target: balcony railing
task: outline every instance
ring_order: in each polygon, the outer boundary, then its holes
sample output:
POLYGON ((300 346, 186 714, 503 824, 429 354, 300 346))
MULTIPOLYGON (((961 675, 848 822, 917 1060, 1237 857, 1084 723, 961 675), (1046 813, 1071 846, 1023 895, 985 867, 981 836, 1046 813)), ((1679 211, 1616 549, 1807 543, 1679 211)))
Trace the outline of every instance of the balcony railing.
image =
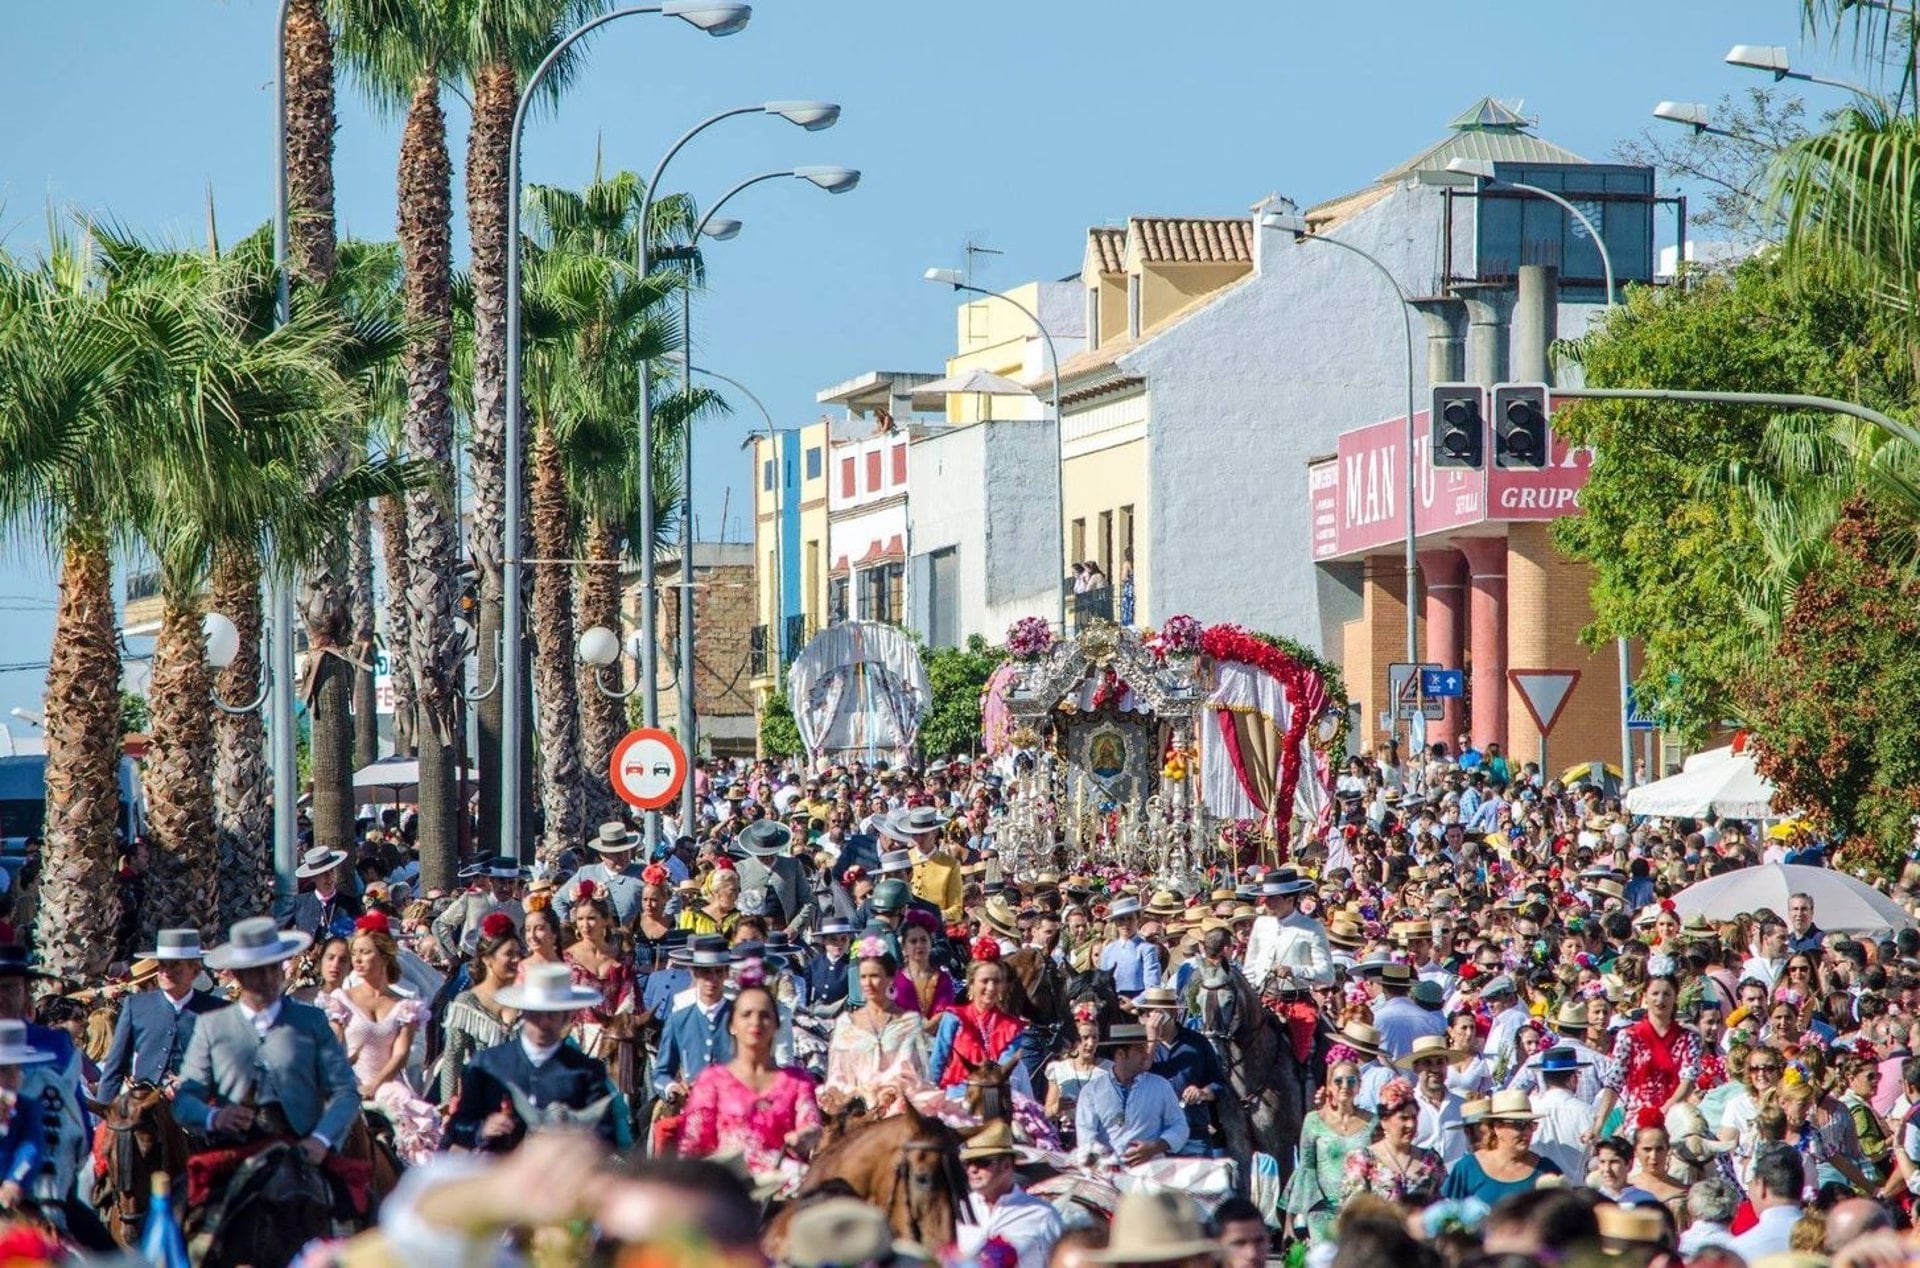
POLYGON ((1071 609, 1076 629, 1095 620, 1113 621, 1114 617, 1114 590, 1110 585, 1071 594, 1071 609))
POLYGON ((813 632, 805 615, 788 615, 784 620, 783 636, 780 649, 781 663, 783 668, 793 662, 805 647, 813 632))

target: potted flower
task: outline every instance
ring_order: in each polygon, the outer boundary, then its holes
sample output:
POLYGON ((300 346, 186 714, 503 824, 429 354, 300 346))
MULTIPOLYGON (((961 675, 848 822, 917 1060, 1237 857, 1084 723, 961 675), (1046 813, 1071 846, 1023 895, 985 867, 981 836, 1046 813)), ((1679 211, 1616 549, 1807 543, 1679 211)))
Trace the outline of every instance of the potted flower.
POLYGON ((1027 616, 1013 623, 1008 632, 1007 645, 1008 652, 1017 659, 1025 661, 1037 660, 1050 650, 1054 641, 1052 630, 1045 618, 1038 616, 1027 616))
POLYGON ((1164 655, 1175 657, 1196 657, 1202 649, 1203 626, 1196 618, 1185 614, 1177 614, 1168 618, 1159 631, 1158 638, 1159 648, 1164 655))

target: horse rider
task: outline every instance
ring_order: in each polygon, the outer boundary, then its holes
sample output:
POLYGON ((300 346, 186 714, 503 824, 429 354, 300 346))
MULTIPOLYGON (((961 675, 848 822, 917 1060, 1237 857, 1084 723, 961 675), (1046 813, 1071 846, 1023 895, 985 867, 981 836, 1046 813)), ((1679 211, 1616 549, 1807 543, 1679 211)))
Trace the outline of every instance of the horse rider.
POLYGON ((1135 1006, 1147 1033, 1153 1057, 1151 1072, 1165 1078, 1175 1091, 1189 1124, 1189 1141, 1181 1152, 1196 1155, 1209 1155, 1214 1117, 1213 1105, 1230 1094, 1226 1076, 1213 1046, 1201 1035, 1183 1023, 1181 1002, 1175 992, 1165 987, 1150 988, 1135 999, 1135 1006))
POLYGON ((651 1088, 661 1104, 661 1118, 655 1125, 655 1151, 678 1130, 677 1113, 696 1077, 711 1064, 728 1062, 733 1056, 733 1040, 730 1032, 731 1002, 725 993, 733 960, 724 937, 712 935, 693 938, 678 958, 693 972, 693 1001, 675 1010, 666 1020, 654 1065, 651 1088))
POLYGON ((620 1146, 618 1114, 611 1112, 617 1095, 604 1063, 567 1044, 567 1033, 578 1011, 601 1004, 603 997, 597 989, 575 984, 566 965, 532 965, 521 983, 497 992, 500 1005, 520 1012, 520 1034, 474 1055, 463 1074, 458 1105, 445 1134, 446 1147, 474 1152, 505 1153, 516 1147, 531 1128, 546 1125, 589 1124, 609 1145, 620 1146))
POLYGON ((87 1204, 78 1200, 77 1185, 92 1142, 81 1099, 81 1056, 67 1031, 33 1023, 30 979, 48 976, 30 967, 27 948, 14 944, 0 945, 0 1019, 23 1023, 26 1043, 38 1051, 52 1054, 52 1060, 24 1066, 18 1098, 37 1105, 43 1129, 39 1167, 27 1189, 34 1201, 63 1209, 70 1234, 90 1247, 111 1248, 111 1237, 87 1204))
MULTIPOLYGON (((20 1096, 4 1129, 0 1129, 0 1209, 9 1212, 19 1209, 43 1162, 45 1129, 38 1103, 32 1097, 20 1096)), ((51 1063, 55 1058, 51 1052, 35 1048, 28 1042, 26 1024, 16 1021, 0 1021, 0 1089, 18 1094, 23 1082, 23 1067, 51 1063)))
POLYGON ((432 924, 433 935, 450 960, 458 961, 471 952, 479 942, 481 922, 495 910, 505 911, 519 928, 524 925, 524 912, 520 898, 520 888, 525 876, 519 865, 509 860, 492 856, 476 864, 476 885, 450 902, 432 924))
POLYGON ((1120 996, 1130 1000, 1144 991, 1161 985, 1162 969, 1158 948, 1138 934, 1139 899, 1129 896, 1116 899, 1108 910, 1108 921, 1116 927, 1120 936, 1107 944, 1100 953, 1097 967, 1112 974, 1115 989, 1120 996))
POLYGON ((638 915, 644 885, 639 868, 634 865, 634 853, 639 840, 621 821, 611 821, 600 824, 596 837, 586 844, 600 857, 581 867, 554 894, 553 909, 563 929, 571 926, 572 911, 582 882, 591 882, 597 891, 612 907, 616 921, 624 928, 638 915))
POLYGON ((831 917, 820 923, 814 932, 820 953, 810 958, 805 969, 804 984, 808 1009, 819 1016, 835 1015, 844 1009, 849 987, 849 950, 854 929, 849 921, 831 917))
POLYGON ((296 870, 297 879, 312 881, 312 888, 297 893, 287 925, 315 939, 332 935, 351 936, 354 922, 363 913, 360 900, 341 883, 350 856, 344 850, 315 846, 305 852, 296 870))
POLYGON ((1266 911, 1254 920, 1244 960, 1244 975, 1258 992, 1277 1001, 1276 1012, 1287 1025, 1297 1061, 1306 1066, 1315 1048, 1319 1027, 1318 1008, 1312 991, 1333 985, 1334 977, 1330 944, 1325 926, 1298 910, 1298 895, 1313 889, 1315 883, 1289 866, 1267 873, 1259 891, 1266 911))
POLYGON ((228 1007, 227 1000, 213 992, 197 989, 195 983, 202 971, 204 955, 197 929, 162 929, 157 935, 155 948, 137 954, 158 964, 155 987, 129 996, 119 1011, 112 1042, 101 1070, 97 1100, 110 1105, 129 1081, 170 1086, 179 1072, 199 1016, 228 1007))
POLYGON ((1165 1078, 1151 1072, 1151 1050, 1145 1027, 1127 1022, 1109 1027, 1099 1040, 1100 1055, 1110 1060, 1110 1067, 1096 1072, 1082 1088, 1075 1107, 1076 1147, 1110 1156, 1129 1167, 1180 1152, 1188 1143, 1190 1128, 1176 1092, 1165 1078))
POLYGON ((808 868, 791 853, 794 831, 770 819, 751 823, 736 836, 734 844, 741 893, 766 892, 778 903, 778 918, 768 912, 770 929, 778 929, 792 936, 802 931, 811 920, 815 907, 813 884, 808 868))
POLYGON ((911 887, 916 896, 938 910, 943 924, 963 919, 964 884, 960 862, 939 846, 939 834, 946 819, 935 806, 926 805, 904 809, 880 821, 876 826, 881 835, 908 849, 911 868, 911 887))

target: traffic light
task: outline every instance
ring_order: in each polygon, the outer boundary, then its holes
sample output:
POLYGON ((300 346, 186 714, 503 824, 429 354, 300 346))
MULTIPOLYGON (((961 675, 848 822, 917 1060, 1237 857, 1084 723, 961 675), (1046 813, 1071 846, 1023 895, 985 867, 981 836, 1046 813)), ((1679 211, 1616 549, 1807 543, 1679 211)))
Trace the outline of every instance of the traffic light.
POLYGON ((1507 383, 1496 385, 1493 394, 1494 465, 1503 469, 1538 469, 1546 466, 1549 458, 1548 417, 1548 389, 1542 384, 1507 383))
POLYGON ((1431 407, 1431 459, 1433 467, 1481 469, 1484 458, 1484 388, 1474 384, 1437 384, 1432 388, 1431 407))

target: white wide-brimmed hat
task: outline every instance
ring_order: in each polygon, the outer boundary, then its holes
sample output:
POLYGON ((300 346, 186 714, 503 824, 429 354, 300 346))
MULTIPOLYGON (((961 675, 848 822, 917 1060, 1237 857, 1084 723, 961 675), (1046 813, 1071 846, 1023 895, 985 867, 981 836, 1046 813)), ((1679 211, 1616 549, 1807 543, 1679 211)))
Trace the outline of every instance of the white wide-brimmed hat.
POLYGON ((1171 1190, 1158 1192, 1134 1191, 1122 1196, 1109 1229, 1108 1248, 1084 1255, 1090 1263, 1159 1263, 1218 1253, 1219 1243, 1206 1235, 1200 1210, 1187 1194, 1171 1190))
POLYGON ((575 984, 569 968, 563 964, 543 964, 528 967, 521 982, 496 992, 500 1006, 527 1012, 573 1012, 600 1005, 604 998, 598 990, 575 984))
POLYGON ((0 1020, 0 1066, 13 1066, 48 1063, 55 1060, 57 1055, 52 1052, 34 1048, 27 1041, 26 1023, 16 1020, 0 1020))
POLYGON ((242 970, 283 962, 305 951, 312 943, 312 935, 296 930, 281 930, 271 917, 256 917, 239 921, 231 927, 229 943, 214 949, 205 956, 206 967, 217 970, 242 970))
POLYGON ((1108 919, 1130 916, 1137 916, 1141 910, 1139 901, 1135 898, 1125 897, 1117 900, 1108 908, 1108 919))
POLYGON ((319 845, 306 851, 296 869, 296 876, 303 879, 315 877, 331 871, 347 860, 349 856, 344 850, 330 849, 319 845))
POLYGON ((198 929, 163 929, 158 931, 154 949, 135 952, 136 959, 166 961, 203 960, 205 956, 198 929))
POLYGON ((917 806, 909 809, 902 809, 875 822, 876 829, 888 839, 907 844, 915 844, 920 836, 937 832, 946 820, 933 806, 917 806))
POLYGON ((608 821, 600 825, 596 838, 588 843, 594 851, 604 853, 620 853, 634 850, 638 843, 638 836, 628 830, 624 823, 617 821, 608 821))

